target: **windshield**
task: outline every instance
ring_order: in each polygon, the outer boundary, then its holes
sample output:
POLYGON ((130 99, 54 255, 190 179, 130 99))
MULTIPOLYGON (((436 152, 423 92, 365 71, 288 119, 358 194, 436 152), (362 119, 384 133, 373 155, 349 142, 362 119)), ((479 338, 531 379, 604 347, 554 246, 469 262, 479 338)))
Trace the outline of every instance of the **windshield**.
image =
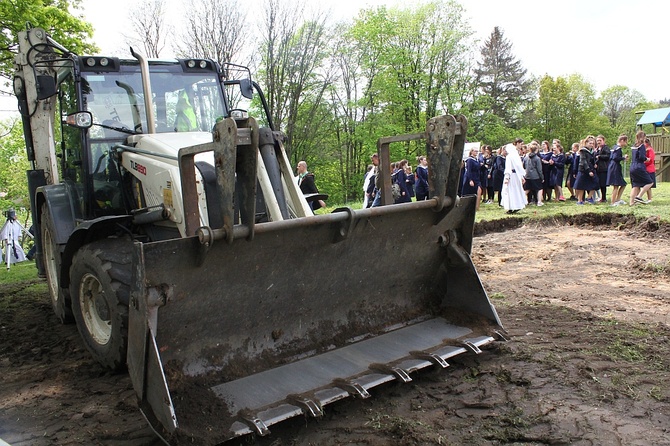
MULTIPOLYGON (((156 132, 212 131, 217 119, 225 115, 222 92, 215 73, 210 71, 193 73, 182 71, 179 63, 170 64, 150 65, 153 106, 156 119, 156 132)), ((87 110, 93 114, 94 122, 109 127, 126 129, 140 133, 146 133, 146 118, 141 76, 138 65, 123 65, 120 72, 82 72, 82 90, 87 110)), ((117 132, 108 128, 95 126, 89 130, 91 138, 105 138, 126 137, 127 133, 117 132)))

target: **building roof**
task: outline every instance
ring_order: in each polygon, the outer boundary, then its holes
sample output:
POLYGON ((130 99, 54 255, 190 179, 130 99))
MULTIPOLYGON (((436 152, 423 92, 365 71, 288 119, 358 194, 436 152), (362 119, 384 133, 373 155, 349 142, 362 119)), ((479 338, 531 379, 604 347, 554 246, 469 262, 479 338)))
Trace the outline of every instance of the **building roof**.
POLYGON ((648 124, 654 124, 655 126, 659 126, 670 125, 670 106, 669 108, 665 108, 649 110, 645 111, 643 115, 637 123, 637 125, 648 124))

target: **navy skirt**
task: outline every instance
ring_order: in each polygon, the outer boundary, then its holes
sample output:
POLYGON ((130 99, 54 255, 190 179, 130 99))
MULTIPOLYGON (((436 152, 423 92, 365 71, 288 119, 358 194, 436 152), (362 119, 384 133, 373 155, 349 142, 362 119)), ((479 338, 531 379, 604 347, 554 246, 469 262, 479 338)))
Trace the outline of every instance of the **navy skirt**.
POLYGON ((610 162, 608 166, 607 176, 607 180, 606 182, 607 186, 626 186, 627 184, 624 178, 621 164, 617 162, 610 162))
POLYGON ((645 166, 641 163, 636 163, 631 166, 630 177, 631 183, 633 187, 642 187, 648 184, 652 184, 653 180, 647 171, 645 166))
POLYGON ((549 187, 553 187, 557 186, 562 187, 563 184, 564 168, 559 169, 555 168, 550 171, 549 179, 549 183, 548 185, 549 187))
POLYGON ((463 183, 461 196, 476 195, 477 195, 478 191, 478 189, 481 185, 482 184, 476 181, 474 182, 474 186, 470 186, 469 181, 464 181, 463 183))
POLYGON ((543 189, 543 182, 539 178, 537 179, 526 179, 526 180, 523 186, 524 186, 524 190, 531 191, 538 191, 543 189))
POLYGON ((573 188, 579 190, 596 190, 600 188, 598 176, 594 172, 594 176, 590 176, 588 173, 582 172, 578 172, 573 188))

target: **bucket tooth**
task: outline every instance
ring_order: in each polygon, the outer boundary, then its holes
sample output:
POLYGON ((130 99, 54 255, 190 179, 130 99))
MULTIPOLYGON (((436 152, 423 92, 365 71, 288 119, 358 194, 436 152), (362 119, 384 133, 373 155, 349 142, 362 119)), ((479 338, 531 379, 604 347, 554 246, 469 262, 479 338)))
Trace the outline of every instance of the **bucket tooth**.
POLYGON ((333 380, 333 384, 337 387, 348 392, 352 396, 357 397, 362 399, 369 398, 370 396, 366 389, 359 384, 353 381, 340 378, 333 380))
POLYGON ((307 398, 301 395, 290 395, 287 397, 287 401, 301 409, 305 415, 309 415, 315 418, 323 416, 323 411, 320 405, 315 401, 313 399, 307 398))
POLYGON ((407 371, 401 368, 395 366, 391 366, 386 364, 372 364, 370 367, 371 370, 396 376, 395 377, 403 383, 407 383, 412 381, 412 379, 407 371))
POLYGON ((253 432, 261 436, 266 436, 271 432, 267 426, 259 417, 252 413, 244 411, 244 412, 241 411, 238 415, 243 422, 250 427, 253 432))
POLYGON ((494 330, 495 335, 498 337, 498 340, 506 342, 509 341, 509 336, 507 333, 503 333, 502 330, 494 330))
POLYGON ((416 358, 426 360, 442 368, 446 368, 450 366, 442 357, 436 354, 427 352, 422 352, 411 352, 411 355, 416 358))
POLYGON ((464 340, 462 344, 470 351, 476 354, 478 354, 482 353, 482 350, 476 345, 472 342, 468 340, 464 340))

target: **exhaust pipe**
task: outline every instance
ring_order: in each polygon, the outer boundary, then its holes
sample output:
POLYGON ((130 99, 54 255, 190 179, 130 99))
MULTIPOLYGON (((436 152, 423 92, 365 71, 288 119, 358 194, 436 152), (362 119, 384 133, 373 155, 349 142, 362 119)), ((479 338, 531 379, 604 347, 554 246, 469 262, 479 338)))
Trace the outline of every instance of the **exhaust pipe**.
POLYGON ((130 46, 130 51, 133 57, 135 57, 140 63, 141 72, 145 106, 145 110, 147 122, 147 126, 146 133, 152 134, 155 133, 155 118, 152 105, 152 94, 149 70, 148 61, 142 54, 135 51, 130 46))

